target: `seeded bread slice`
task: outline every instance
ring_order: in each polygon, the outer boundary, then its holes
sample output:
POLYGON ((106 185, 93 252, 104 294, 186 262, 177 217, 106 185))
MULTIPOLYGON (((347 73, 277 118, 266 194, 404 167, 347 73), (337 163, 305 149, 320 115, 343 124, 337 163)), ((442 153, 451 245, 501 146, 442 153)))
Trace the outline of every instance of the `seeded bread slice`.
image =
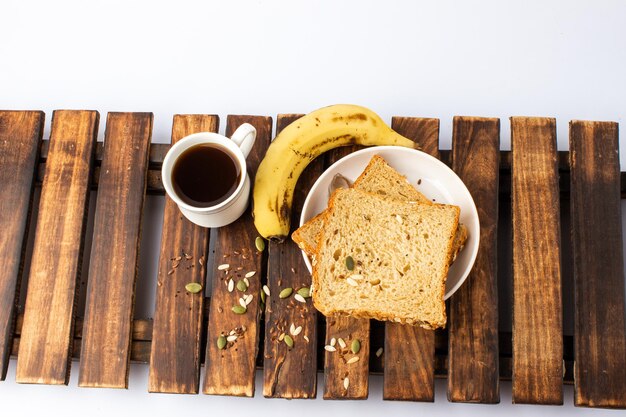
POLYGON ((447 273, 460 211, 458 206, 438 204, 429 205, 393 200, 353 188, 337 190, 333 195, 324 219, 325 224, 319 244, 313 259, 313 277, 312 294, 315 307, 326 316, 339 315, 392 321, 408 324, 416 324, 429 329, 444 327, 446 322, 444 296, 447 273))
MULTIPOLYGON (((430 205, 435 204, 412 186, 405 177, 392 168, 380 155, 374 155, 362 173, 353 184, 354 188, 384 196, 397 200, 403 200, 416 201, 420 203, 430 205)), ((316 249, 321 232, 324 226, 324 212, 321 212, 292 233, 292 239, 307 255, 312 256, 316 249)), ((451 263, 465 244, 468 235, 466 227, 460 224, 456 233, 451 260, 451 263)))

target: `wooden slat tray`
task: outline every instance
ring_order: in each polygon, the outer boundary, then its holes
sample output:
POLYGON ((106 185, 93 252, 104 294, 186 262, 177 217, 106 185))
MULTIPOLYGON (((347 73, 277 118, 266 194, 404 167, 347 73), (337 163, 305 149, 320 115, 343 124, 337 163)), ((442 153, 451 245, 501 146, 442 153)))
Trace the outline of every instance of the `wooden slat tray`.
MULTIPOLYGON (((267 242, 263 252, 255 246, 256 234, 249 211, 233 225, 212 232, 189 223, 166 196, 153 319, 133 319, 141 218, 145 193, 164 195, 159 169, 170 144, 151 144, 151 113, 109 113, 104 144, 96 142, 99 115, 94 111, 54 111, 50 140, 42 140, 43 112, 0 111, 0 253, 7 266, 0 273, 0 368, 3 380, 11 357, 17 358, 17 382, 67 385, 72 358, 79 359, 79 386, 127 388, 129 360, 150 364, 149 392, 254 396, 256 369, 263 369, 263 396, 283 398, 315 398, 318 372, 324 372, 324 399, 367 399, 369 373, 384 374, 383 399, 394 400, 434 401, 434 377, 447 377, 449 402, 499 403, 499 380, 513 380, 513 403, 563 404, 563 384, 574 384, 576 406, 626 408, 626 335, 620 199, 626 197, 626 175, 619 170, 617 123, 577 121, 570 122, 570 152, 557 151, 555 119, 511 117, 511 151, 500 151, 500 119, 456 116, 454 120, 451 152, 439 148, 439 119, 394 116, 391 126, 452 167, 464 181, 475 199, 481 222, 481 249, 469 279, 448 303, 449 316, 447 330, 433 331, 375 321, 325 318, 316 312, 310 300, 304 303, 276 297, 283 287, 307 287, 311 281, 296 244, 267 242), (564 306, 574 305, 574 335, 564 334, 564 306), (79 277, 85 240, 92 241, 88 276, 79 277), (77 309, 77 280, 88 282, 85 312, 77 309), (238 316, 230 311, 241 296, 253 296, 246 313, 238 316), (211 294, 190 294, 183 288, 192 281, 213 289, 211 294), (90 210, 95 210, 94 235, 86 237, 85 224, 90 210), (34 250, 27 254, 26 243, 30 227, 34 228, 34 250), (95 207, 88 207, 88 188, 98 189, 95 207), (27 289, 25 307, 18 304, 21 279, 27 289), (501 331, 509 308, 512 304, 511 331, 501 331), (282 336, 301 326, 289 347, 282 336), (41 186, 39 206, 32 205, 33 189, 41 186), (31 257, 29 275, 21 277, 26 255, 31 257), (354 340, 361 342, 358 354, 349 352, 354 340), (229 339, 224 349, 216 344, 220 335, 229 339), (333 343, 338 352, 324 351, 324 345, 333 343)), ((227 134, 246 121, 260 132, 248 164, 252 177, 273 136, 271 117, 237 115, 226 118, 227 134)), ((337 149, 316 160, 303 172, 294 201, 294 224, 309 188, 328 165, 356 148, 337 149)), ((171 142, 196 131, 217 131, 220 122, 216 115, 175 115, 171 142)), ((294 114, 277 116, 278 131, 300 116, 294 114)))

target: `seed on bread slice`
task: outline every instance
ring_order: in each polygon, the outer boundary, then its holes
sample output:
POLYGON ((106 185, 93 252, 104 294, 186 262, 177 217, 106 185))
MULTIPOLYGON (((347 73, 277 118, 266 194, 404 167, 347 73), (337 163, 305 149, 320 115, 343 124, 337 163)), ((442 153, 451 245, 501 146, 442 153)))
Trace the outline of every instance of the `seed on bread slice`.
POLYGON ((432 329, 446 326, 446 317, 444 299, 446 278, 460 211, 457 206, 437 204, 428 205, 392 200, 352 188, 335 191, 324 219, 325 225, 313 262, 313 301, 316 308, 326 316, 345 315, 419 325, 432 329), (351 257, 355 266, 350 270, 346 264, 346 257, 351 257))
MULTIPOLYGON (((413 201, 429 205, 435 204, 412 186, 405 177, 394 169, 379 155, 374 155, 362 173, 353 184, 353 188, 383 196, 396 200, 413 201)), ((292 239, 307 255, 312 256, 317 247, 320 234, 324 226, 325 212, 321 212, 292 233, 292 239)), ((451 262, 462 248, 467 239, 467 230, 465 226, 460 224, 456 233, 452 251, 451 262)))

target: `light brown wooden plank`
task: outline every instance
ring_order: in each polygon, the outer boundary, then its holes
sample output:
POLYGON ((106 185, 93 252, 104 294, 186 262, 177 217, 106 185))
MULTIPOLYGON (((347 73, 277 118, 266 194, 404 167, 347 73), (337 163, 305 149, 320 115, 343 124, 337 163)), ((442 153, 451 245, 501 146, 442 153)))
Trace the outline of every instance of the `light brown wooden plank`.
MULTIPOLYGON (((148 391, 152 392, 171 393, 199 393, 199 384, 204 291, 197 294, 186 293, 185 285, 194 281, 205 287, 206 264, 209 241, 209 229, 195 225, 184 217, 174 202, 166 194, 161 240, 154 319, 154 329, 152 337, 148 391)), ((175 115, 172 130, 172 144, 188 135, 199 132, 217 132, 219 124, 219 116, 203 115, 175 115)))
MULTIPOLYGON (((435 332, 418 327, 387 322, 385 325, 383 398, 390 400, 434 401, 434 388, 435 332)), ((438 139, 439 135, 439 120, 429 118, 396 117, 392 118, 392 128, 404 136, 413 140, 419 145, 421 150, 435 157, 439 157, 438 139)))
MULTIPOLYGON (((326 345, 334 337, 335 339, 342 337, 348 346, 344 349, 337 345, 339 352, 324 352, 324 399, 367 399, 369 391, 370 319, 357 319, 349 317, 339 317, 326 319, 326 345), (350 344, 353 339, 358 339, 361 345, 361 349, 357 355, 350 354, 350 344), (358 362, 349 364, 346 362, 354 356, 359 356, 358 362), (342 381, 347 377, 349 381, 349 389, 345 389, 342 381)), ((331 150, 326 155, 326 165, 330 166, 337 160, 363 147, 352 145, 331 150)))
POLYGON ((93 151, 97 134, 99 115, 94 111, 70 111, 60 110, 53 113, 49 154, 42 188, 30 270, 16 377, 18 383, 68 384, 76 287, 81 264, 82 240, 86 224, 90 172, 93 160, 93 151))
POLYGON ((132 324, 142 212, 146 186, 146 178, 153 117, 151 113, 108 113, 105 137, 105 147, 97 199, 90 261, 85 315, 84 319, 79 381, 80 387, 99 387, 126 388, 128 384, 128 365, 130 354, 132 324))
POLYGON ((563 357, 560 252, 560 230, 559 197, 556 144, 556 124, 554 119, 540 118, 512 117, 511 121, 512 167, 513 273, 513 403, 562 404, 563 357))
POLYGON ((480 246, 474 266, 466 281, 451 298, 449 311, 448 388, 449 401, 488 403, 499 403, 498 340, 497 246, 499 159, 500 126, 499 119, 470 117, 454 117, 452 151, 453 168, 468 188, 477 207, 480 223, 480 246))
MULTIPOLYGON (((262 310, 260 297, 261 285, 265 272, 265 252, 259 252, 255 246, 255 240, 258 234, 254 226, 250 206, 242 217, 232 224, 218 229, 216 242, 214 263, 209 268, 212 285, 211 305, 208 325, 203 393, 210 394, 244 396, 253 397, 255 388, 254 384, 256 360, 258 351, 260 327, 259 321, 262 310), (220 335, 226 335, 238 328, 241 335, 224 349, 218 349, 217 340, 220 335), (254 296, 245 314, 239 315, 232 312, 232 307, 239 304, 239 299, 245 294, 254 296), (254 275, 247 278, 250 285, 244 293, 235 288, 232 292, 228 291, 227 283, 231 278, 234 285, 245 278, 245 273, 255 271, 254 275), (227 270, 218 270, 219 265, 230 264, 227 270)), ((272 121, 271 117, 255 116, 228 116, 226 134, 230 136, 242 123, 251 123, 257 130, 257 137, 253 148, 247 159, 248 172, 253 185, 257 168, 270 142, 272 133, 272 121)))
POLYGON ((571 195, 572 242, 575 286, 575 405, 580 406, 617 408, 626 408, 626 343, 624 273, 622 230, 622 213, 620 195, 620 171, 618 123, 574 121, 570 123, 571 195))
MULTIPOLYGON (((298 247, 290 238, 281 243, 269 242, 268 285, 271 296, 267 298, 265 314, 264 377, 263 395, 267 397, 280 398, 314 398, 317 393, 317 313, 309 297, 305 304, 295 301, 293 295, 282 300, 278 296, 282 289, 289 287, 294 288, 294 293, 301 288, 311 286, 311 278, 298 247), (284 341, 279 341, 281 333, 289 334, 292 322, 295 327, 303 326, 301 333, 293 337, 294 344, 293 348, 289 348, 284 341)), ((305 198, 314 182, 323 171, 324 160, 320 157, 310 163, 300 176, 294 194, 291 216, 292 233, 296 228, 305 198)), ((278 133, 301 115, 278 115, 277 126, 278 133)))
POLYGON ((23 258, 29 221, 34 183, 34 177, 43 130, 44 113, 39 111, 0 111, 0 231, 0 258, 5 261, 0 273, 0 380, 5 380, 11 348, 14 318, 22 274, 23 258))

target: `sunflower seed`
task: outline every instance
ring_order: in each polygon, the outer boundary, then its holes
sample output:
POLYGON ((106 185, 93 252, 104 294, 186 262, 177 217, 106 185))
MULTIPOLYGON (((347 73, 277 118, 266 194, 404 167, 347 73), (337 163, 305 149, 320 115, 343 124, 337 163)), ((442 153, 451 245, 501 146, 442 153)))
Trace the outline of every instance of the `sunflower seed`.
POLYGON ((265 241, 262 237, 258 236, 257 236, 255 240, 255 246, 258 252, 263 252, 265 248, 265 241))
POLYGON ((245 274, 245 278, 249 278, 255 275, 256 273, 256 271, 251 271, 245 274))
POLYGON ((383 353, 383 349, 381 346, 376 352, 376 354, 375 352, 376 357, 381 357, 383 353))
POLYGON ((301 295, 299 294, 297 294, 294 296, 295 300, 296 300, 302 303, 306 303, 306 299, 301 295))
POLYGON ((248 305, 252 302, 253 298, 252 294, 249 294, 245 296, 244 299, 246 306, 248 305))
POLYGON ((245 300, 243 298, 239 298, 239 303, 243 308, 247 308, 247 306, 245 300))
POLYGON ((291 334, 293 334, 295 330, 295 325, 293 323, 290 325, 290 329, 289 329, 291 334))
POLYGON ((167 275, 172 275, 175 271, 175 269, 172 269, 168 271, 167 275))
POLYGON ((250 282, 249 282, 248 278, 244 278, 243 281, 248 287, 250 286, 250 282))
POLYGON ((186 260, 190 260, 194 257, 188 254, 186 254, 184 255, 186 260))
POLYGON ((308 287, 303 287, 298 290, 297 293, 304 298, 309 298, 310 296, 310 288, 308 287))
POLYGON ((296 336, 300 334, 302 330, 302 326, 300 326, 296 327, 293 331, 294 332, 291 332, 293 336, 296 336))
POLYGON ((347 346, 345 342, 342 338, 338 338, 337 341, 340 346, 343 349, 347 347, 345 346, 347 346))
POLYGON ((270 296, 270 290, 268 286, 266 285, 264 285, 263 288, 263 292, 268 296, 270 296))
POLYGON ((337 349, 333 346, 327 345, 323 348, 327 351, 330 352, 335 352, 336 350, 337 349))
POLYGON ((348 360, 347 360, 346 364, 352 364, 358 362, 360 358, 357 356, 355 356, 353 357, 348 360))
POLYGON ((347 376, 343 381, 343 385, 345 390, 348 390, 349 386, 349 379, 347 376))
POLYGON ((336 344, 336 340, 335 338, 331 338, 330 343, 330 345, 334 347, 336 344))
POLYGON ((235 342, 233 341, 237 340, 237 337, 239 336, 235 335, 230 335, 226 337, 227 342, 235 342))
POLYGON ((293 292, 293 288, 289 287, 282 289, 281 292, 279 294, 279 298, 282 299, 288 298, 292 293, 293 292))
POLYGON ((356 354, 360 351, 361 345, 360 340, 358 339, 354 339, 351 344, 351 349, 352 353, 356 354))
POLYGON ((248 289, 248 285, 242 280, 239 280, 236 285, 236 287, 240 292, 244 292, 248 289))
POLYGON ((216 268, 219 270, 226 270, 230 268, 230 265, 228 264, 221 264, 216 268))
POLYGON ((285 333, 281 333, 279 336, 278 340, 280 341, 284 341, 283 340, 285 336, 285 333))
POLYGON ((234 288, 234 282, 231 278, 228 282, 228 290, 229 292, 233 292, 234 288))
POLYGON ((304 335, 303 337, 306 342, 309 343, 310 341, 307 335, 304 335))
POLYGON ((217 340, 217 346, 219 350, 224 349, 227 343, 227 342, 226 338, 222 335, 220 335, 217 340))
POLYGON ((236 305, 232 307, 232 311, 236 314, 245 314, 247 310, 246 307, 240 305, 236 305))
POLYGON ((347 283, 352 286, 358 286, 358 284, 353 278, 349 277, 346 280, 347 283))
POLYGON ((292 348, 294 344, 294 342, 291 336, 287 335, 284 336, 284 341, 290 349, 291 348, 292 348))
POLYGON ((400 215, 396 215, 395 217, 398 223, 401 224, 403 223, 402 217, 400 215))
POLYGON ((194 294, 199 293, 202 289, 202 285, 198 283, 193 282, 185 285, 185 288, 187 292, 194 294))

